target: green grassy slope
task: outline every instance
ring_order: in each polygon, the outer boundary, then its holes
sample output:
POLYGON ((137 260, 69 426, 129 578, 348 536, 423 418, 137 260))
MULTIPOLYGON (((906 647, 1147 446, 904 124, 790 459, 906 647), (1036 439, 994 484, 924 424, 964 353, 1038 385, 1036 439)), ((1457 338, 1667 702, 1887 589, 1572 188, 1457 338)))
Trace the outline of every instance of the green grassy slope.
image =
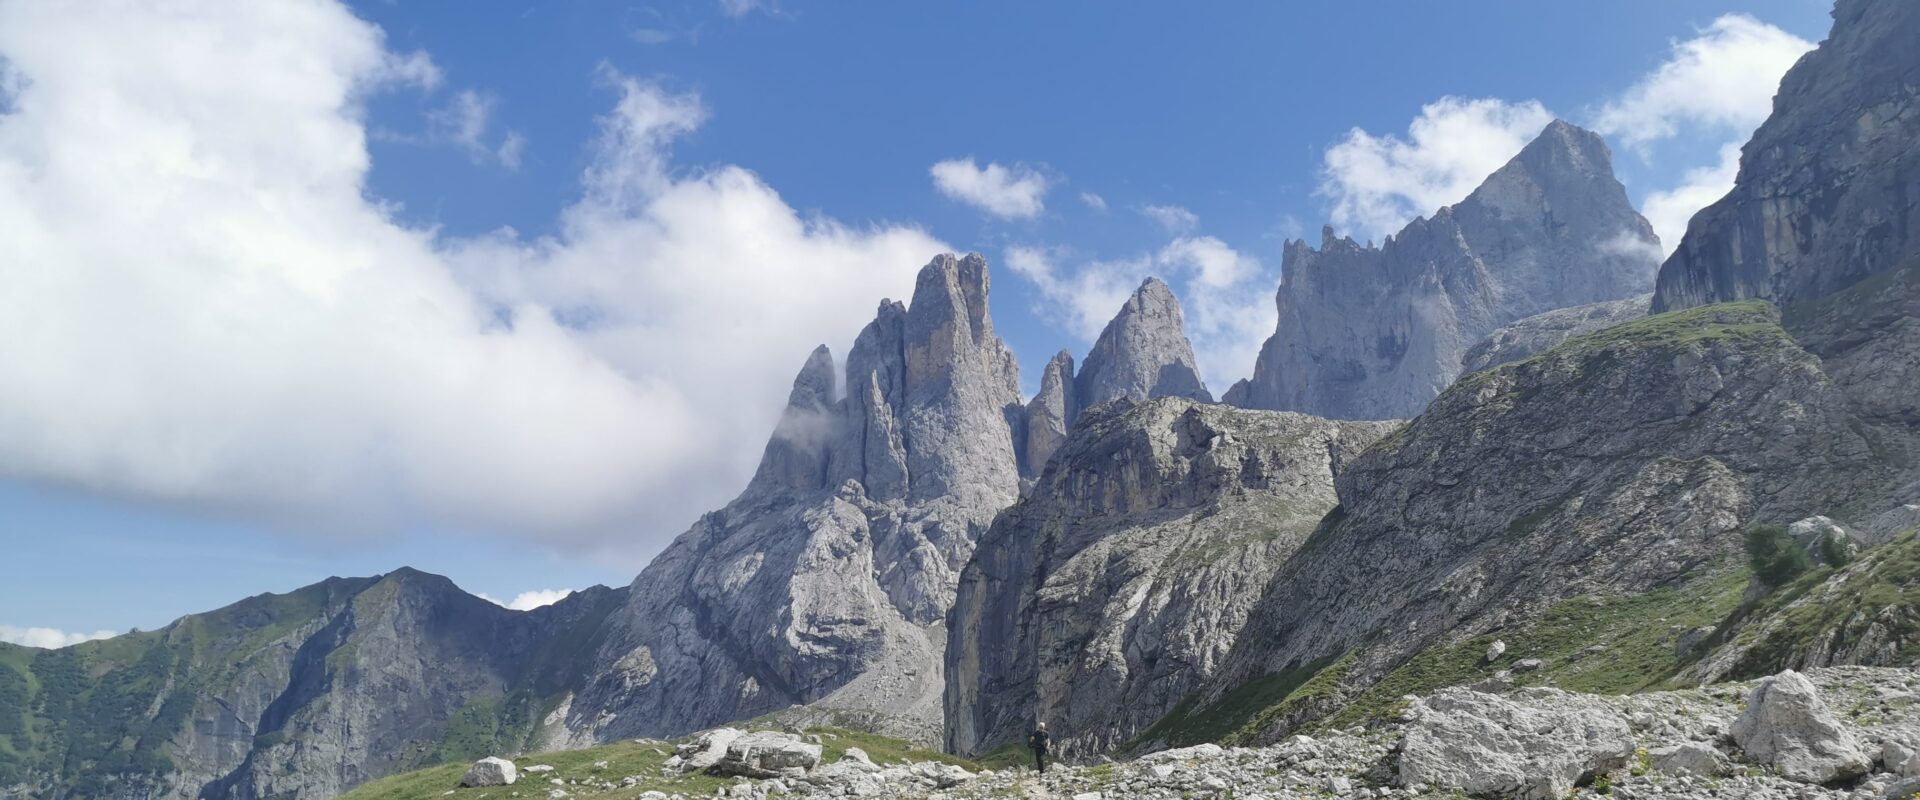
MULTIPOLYGON (((703 775, 661 778, 661 766, 675 752, 672 743, 623 742, 602 747, 528 755, 512 759, 522 771, 515 786, 460 789, 457 784, 469 765, 465 759, 373 781, 345 795, 341 800, 476 800, 527 797, 554 787, 549 781, 559 779, 570 796, 595 800, 630 800, 649 790, 710 797, 716 789, 733 784, 734 780, 703 775), (551 773, 525 773, 525 767, 544 764, 555 768, 551 773), (628 775, 641 779, 631 786, 619 786, 628 775)), ((823 764, 837 761, 849 747, 860 747, 879 765, 937 760, 978 770, 979 764, 917 747, 900 740, 837 728, 810 728, 806 732, 823 738, 823 764)))

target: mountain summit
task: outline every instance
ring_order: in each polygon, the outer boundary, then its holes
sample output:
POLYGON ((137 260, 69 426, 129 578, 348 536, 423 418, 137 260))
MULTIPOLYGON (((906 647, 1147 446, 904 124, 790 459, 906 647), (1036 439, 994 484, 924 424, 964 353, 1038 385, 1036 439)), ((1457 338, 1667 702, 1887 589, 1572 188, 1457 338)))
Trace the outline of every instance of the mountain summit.
POLYGON ((1291 410, 1344 420, 1413 417, 1458 376, 1466 349, 1500 326, 1544 311, 1633 296, 1650 290, 1660 248, 1649 224, 1635 211, 1611 170, 1610 152, 1596 134, 1557 120, 1464 200, 1411 223, 1379 247, 1365 246, 1325 228, 1318 250, 1299 240, 1286 243, 1278 296, 1279 324, 1261 350, 1252 378, 1230 389, 1224 401, 1250 408, 1291 410))

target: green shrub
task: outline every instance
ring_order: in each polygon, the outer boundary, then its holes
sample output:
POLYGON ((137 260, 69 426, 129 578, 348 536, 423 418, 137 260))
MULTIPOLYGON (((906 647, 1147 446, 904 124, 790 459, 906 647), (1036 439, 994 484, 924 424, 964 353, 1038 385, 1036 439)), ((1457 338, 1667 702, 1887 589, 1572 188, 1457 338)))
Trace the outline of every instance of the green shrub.
POLYGON ((1848 542, 1844 537, 1837 534, 1830 533, 1823 537, 1820 544, 1822 557, 1826 563, 1836 568, 1842 567, 1851 561, 1853 554, 1848 542))
POLYGON ((1785 529, 1778 526, 1757 526, 1746 532, 1745 547, 1753 571, 1763 584, 1769 587, 1779 587, 1811 568, 1811 559, 1791 538, 1785 529))

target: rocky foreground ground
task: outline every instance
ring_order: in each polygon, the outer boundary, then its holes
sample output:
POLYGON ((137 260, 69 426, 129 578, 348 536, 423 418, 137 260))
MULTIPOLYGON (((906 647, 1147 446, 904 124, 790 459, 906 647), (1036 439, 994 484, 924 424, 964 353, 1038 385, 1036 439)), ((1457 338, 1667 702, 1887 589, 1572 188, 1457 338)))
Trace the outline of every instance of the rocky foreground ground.
MULTIPOLYGON (((1623 798, 1914 798, 1920 795, 1920 670, 1839 667, 1781 674, 1751 682, 1628 696, 1585 695, 1538 687, 1503 691, 1498 684, 1442 690, 1424 698, 1407 698, 1396 719, 1370 727, 1294 736, 1267 748, 1232 748, 1204 745, 1150 754, 1131 761, 1059 766, 1041 776, 1026 768, 972 771, 944 761, 878 765, 856 747, 826 762, 822 744, 804 734, 726 729, 705 732, 677 745, 656 744, 670 755, 655 776, 565 775, 535 766, 520 772, 514 784, 446 791, 449 796, 524 798, 612 797, 651 800, 698 797, 1049 798, 1095 800, 1126 798, 1439 798, 1469 796, 1535 800, 1593 795, 1623 798), (698 779, 677 792, 654 787, 698 779)), ((466 783, 499 783, 502 764, 482 763, 469 772, 466 783)))

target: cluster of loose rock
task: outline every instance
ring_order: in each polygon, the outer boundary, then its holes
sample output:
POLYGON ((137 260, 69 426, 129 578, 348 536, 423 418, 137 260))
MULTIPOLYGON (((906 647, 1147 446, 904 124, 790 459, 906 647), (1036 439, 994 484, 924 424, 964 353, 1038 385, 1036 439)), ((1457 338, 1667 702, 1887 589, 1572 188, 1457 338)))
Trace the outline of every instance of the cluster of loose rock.
MULTIPOLYGON (((879 766, 855 747, 833 763, 821 764, 821 746, 794 734, 718 729, 684 742, 664 773, 744 776, 718 793, 725 797, 818 796, 966 800, 1007 797, 1094 800, 1227 797, 1243 800, 1319 797, 1408 798, 1477 797, 1546 800, 1590 793, 1622 798, 1785 798, 1847 800, 1909 799, 1920 791, 1920 670, 1837 666, 1802 674, 1791 671, 1750 683, 1628 696, 1584 695, 1541 687, 1494 693, 1471 688, 1444 689, 1424 698, 1410 698, 1396 720, 1372 727, 1295 736, 1267 748, 1226 748, 1208 744, 1151 754, 1131 761, 1057 767, 1043 775, 1024 768, 976 773, 945 763, 879 766)), ((643 800, 690 797, 648 791, 643 800)))

